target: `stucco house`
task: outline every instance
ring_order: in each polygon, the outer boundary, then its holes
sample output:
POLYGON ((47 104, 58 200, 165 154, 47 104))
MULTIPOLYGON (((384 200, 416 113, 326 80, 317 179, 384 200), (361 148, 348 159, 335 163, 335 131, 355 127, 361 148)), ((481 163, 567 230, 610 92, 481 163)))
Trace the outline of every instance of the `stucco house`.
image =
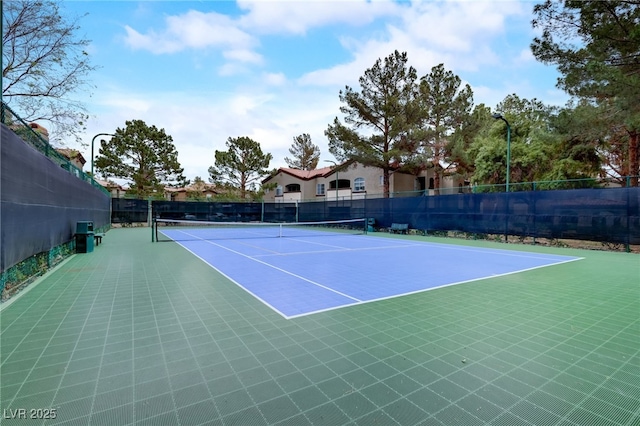
POLYGON ((76 167, 81 170, 83 170, 83 168, 86 163, 86 161, 82 154, 78 151, 73 149, 63 148, 56 148, 56 151, 63 156, 76 167))
POLYGON ((110 192, 112 198, 124 198, 126 193, 126 188, 117 183, 112 181, 96 179, 97 184, 98 183, 110 192))
POLYGON ((208 200, 218 194, 218 192, 213 185, 200 183, 200 184, 197 183, 186 187, 175 188, 171 187, 165 187, 165 199, 172 201, 179 201, 208 200))
MULTIPOLYGON (((384 191, 382 170, 376 167, 368 167, 354 161, 348 161, 337 166, 321 168, 309 171, 287 168, 280 168, 273 174, 262 181, 263 186, 275 185, 275 189, 268 189, 264 196, 264 201, 281 202, 317 201, 383 197, 384 191)), ((433 171, 428 170, 417 176, 396 171, 390 173, 390 194, 395 195, 433 195, 433 171)), ((456 192, 462 183, 462 179, 451 175, 445 175, 441 181, 441 191, 456 192)))

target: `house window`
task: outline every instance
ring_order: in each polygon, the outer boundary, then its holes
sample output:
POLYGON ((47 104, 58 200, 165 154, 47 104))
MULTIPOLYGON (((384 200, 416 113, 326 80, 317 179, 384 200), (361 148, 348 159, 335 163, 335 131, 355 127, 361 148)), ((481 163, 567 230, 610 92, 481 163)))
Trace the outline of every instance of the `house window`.
POLYGON ((380 176, 379 177, 379 185, 382 186, 384 185, 384 176, 382 175, 380 176))
POLYGON ((335 190, 336 188, 336 183, 338 187, 337 189, 349 189, 351 184, 350 180, 346 179, 340 179, 336 182, 335 180, 330 181, 330 189, 335 190))
POLYGON ((364 192, 365 190, 365 179, 360 177, 354 180, 354 192, 364 192))
POLYGON ((325 195, 325 184, 323 183, 318 183, 316 186, 316 195, 325 195))
POLYGON ((275 196, 282 196, 283 194, 283 190, 282 186, 278 186, 277 185, 276 190, 275 196))
POLYGON ((286 192, 299 192, 301 191, 300 187, 301 188, 299 184, 295 183, 296 184, 290 184, 286 186, 286 192))
POLYGON ((434 189, 435 187, 434 178, 429 178, 429 189, 434 189))

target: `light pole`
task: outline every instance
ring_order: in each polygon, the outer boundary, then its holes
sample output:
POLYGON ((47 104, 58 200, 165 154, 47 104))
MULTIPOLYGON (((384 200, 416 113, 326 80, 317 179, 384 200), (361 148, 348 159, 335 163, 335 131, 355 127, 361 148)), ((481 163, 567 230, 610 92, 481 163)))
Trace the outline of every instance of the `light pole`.
POLYGON ((336 183, 335 187, 336 193, 336 201, 338 201, 338 190, 339 178, 338 180, 339 173, 338 168, 338 164, 331 160, 324 160, 325 162, 329 162, 333 164, 336 172, 336 183))
POLYGON ((95 181, 94 170, 94 145, 95 139, 99 136, 115 136, 114 134, 106 133, 100 133, 95 135, 92 139, 91 146, 91 176, 95 181))
POLYGON ((505 122, 507 127, 507 160, 506 181, 506 192, 510 192, 510 151, 511 133, 511 129, 509 124, 507 120, 499 113, 494 113, 496 114, 492 114, 492 118, 501 120, 505 122))

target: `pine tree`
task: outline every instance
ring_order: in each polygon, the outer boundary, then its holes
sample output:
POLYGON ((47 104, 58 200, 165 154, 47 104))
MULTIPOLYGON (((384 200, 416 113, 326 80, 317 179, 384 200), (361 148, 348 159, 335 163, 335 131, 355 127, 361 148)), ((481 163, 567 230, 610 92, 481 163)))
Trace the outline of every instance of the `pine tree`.
POLYGON ((185 181, 183 171, 178 161, 178 153, 173 143, 172 137, 166 134, 164 129, 159 129, 155 126, 149 126, 142 120, 127 121, 124 129, 119 128, 115 131, 115 135, 109 141, 102 144, 95 162, 97 171, 104 177, 114 177, 129 180, 131 192, 140 198, 156 195, 164 190, 164 186, 185 181))
POLYGON ((357 92, 347 85, 344 91, 340 91, 340 101, 344 103, 340 110, 345 116, 345 125, 336 117, 325 133, 329 140, 329 150, 339 161, 354 160, 364 165, 380 168, 383 172, 384 196, 389 197, 390 172, 396 168, 404 155, 408 153, 411 145, 407 140, 418 119, 414 101, 416 89, 416 69, 407 65, 407 54, 396 51, 383 60, 378 59, 372 68, 366 70, 364 74, 359 80, 361 92, 357 92))
POLYGON ((310 135, 305 133, 305 134, 300 135, 293 138, 294 141, 292 145, 289 149, 290 154, 294 157, 291 159, 286 156, 285 161, 290 168, 302 170, 314 170, 318 164, 320 156, 320 148, 312 143, 310 135))
POLYGON ((264 154, 259 143, 248 137, 230 138, 226 141, 227 151, 215 150, 215 165, 209 167, 210 181, 224 187, 239 190, 241 198, 246 198, 249 191, 253 191, 257 189, 256 184, 261 178, 269 174, 268 166, 273 157, 270 153, 264 154))

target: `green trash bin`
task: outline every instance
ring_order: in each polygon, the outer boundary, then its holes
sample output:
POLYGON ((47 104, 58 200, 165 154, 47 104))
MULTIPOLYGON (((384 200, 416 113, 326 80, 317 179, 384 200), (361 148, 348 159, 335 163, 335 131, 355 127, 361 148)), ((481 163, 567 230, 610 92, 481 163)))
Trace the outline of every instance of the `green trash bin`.
POLYGON ((367 232, 375 232, 375 218, 367 218, 367 232))
POLYGON ((94 248, 94 238, 93 221, 80 221, 77 222, 75 238, 76 240, 76 253, 88 253, 93 252, 94 248))
POLYGON ((93 223, 92 221, 78 221, 76 227, 76 234, 84 234, 90 232, 94 232, 93 223))

